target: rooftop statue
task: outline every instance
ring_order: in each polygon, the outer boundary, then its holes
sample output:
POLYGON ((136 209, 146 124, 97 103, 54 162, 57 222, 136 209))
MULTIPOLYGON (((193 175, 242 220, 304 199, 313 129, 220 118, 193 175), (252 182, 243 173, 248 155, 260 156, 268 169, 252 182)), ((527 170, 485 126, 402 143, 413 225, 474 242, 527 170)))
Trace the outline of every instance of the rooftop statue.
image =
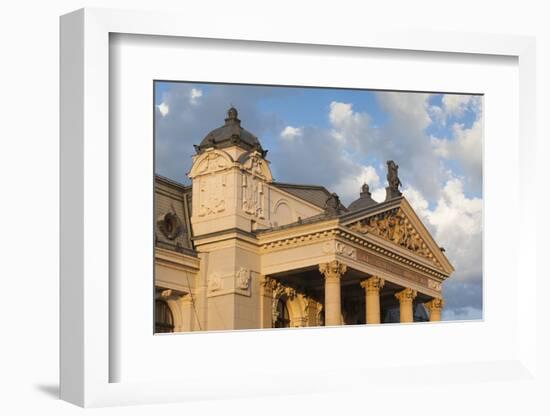
POLYGON ((325 205, 325 212, 332 215, 334 214, 338 215, 340 211, 340 208, 341 204, 339 198, 339 197, 336 193, 332 193, 327 199, 325 205))
POLYGON ((401 191, 400 193, 399 188, 402 184, 398 176, 398 170, 399 166, 392 160, 388 160, 387 165, 388 169, 387 174, 388 187, 386 189, 386 200, 392 199, 401 196, 401 191))

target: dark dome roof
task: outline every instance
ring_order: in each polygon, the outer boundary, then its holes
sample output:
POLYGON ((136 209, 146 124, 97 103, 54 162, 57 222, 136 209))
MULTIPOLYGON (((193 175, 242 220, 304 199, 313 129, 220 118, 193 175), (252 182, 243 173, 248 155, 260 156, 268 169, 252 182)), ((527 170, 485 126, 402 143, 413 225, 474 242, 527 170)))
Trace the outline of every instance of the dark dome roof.
POLYGON ((195 146, 197 153, 201 153, 208 148, 222 148, 237 145, 247 150, 257 150, 265 156, 266 151, 264 151, 257 137, 245 129, 240 126, 241 121, 238 118, 238 111, 232 106, 227 113, 227 117, 224 125, 211 131, 201 142, 199 146, 195 146))
POLYGON ((348 208, 350 211, 354 211, 373 206, 378 203, 372 199, 371 194, 369 190, 369 186, 365 183, 363 184, 359 199, 356 200, 350 204, 348 208))

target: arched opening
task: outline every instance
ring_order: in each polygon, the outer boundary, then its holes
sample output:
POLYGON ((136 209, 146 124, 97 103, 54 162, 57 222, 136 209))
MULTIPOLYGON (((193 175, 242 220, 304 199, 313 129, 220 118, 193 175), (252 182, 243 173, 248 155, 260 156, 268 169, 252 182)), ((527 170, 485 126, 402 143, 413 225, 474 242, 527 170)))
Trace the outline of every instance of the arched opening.
POLYGON ((284 299, 280 298, 277 303, 277 318, 275 322, 275 328, 286 328, 290 327, 290 317, 288 309, 287 303, 284 299))
POLYGON ((174 321, 172 313, 167 303, 163 300, 157 299, 155 303, 155 333, 165 333, 174 332, 174 321))

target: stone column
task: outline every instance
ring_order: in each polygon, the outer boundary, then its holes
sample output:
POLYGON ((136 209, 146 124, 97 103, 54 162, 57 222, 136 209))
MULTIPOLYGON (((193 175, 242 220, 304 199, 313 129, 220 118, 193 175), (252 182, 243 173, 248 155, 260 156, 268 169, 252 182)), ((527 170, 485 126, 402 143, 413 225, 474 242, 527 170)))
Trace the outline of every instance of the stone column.
POLYGON ((197 310, 198 314, 197 319, 197 329, 203 331, 208 329, 208 281, 209 253, 199 253, 200 263, 200 271, 197 275, 196 280, 196 285, 198 286, 197 301, 197 310))
POLYGON ((413 301, 417 294, 415 290, 408 288, 406 288, 401 291, 395 294, 395 297, 399 300, 400 304, 400 322, 402 323, 409 322, 413 322, 413 301))
POLYGON ((432 321, 440 321, 441 319, 441 311, 444 306, 444 300, 440 298, 434 298, 429 301, 425 303, 424 304, 424 305, 428 311, 429 315, 429 320, 432 321))
POLYGON ((190 293, 180 297, 177 302, 181 316, 178 320, 174 315, 174 326, 175 324, 174 332, 182 332, 193 331, 194 327, 193 322, 194 324, 195 319, 193 305, 193 299, 190 293))
POLYGON ((260 278, 260 328, 273 328, 273 312, 272 308, 273 302, 273 290, 276 284, 275 280, 263 275, 260 278))
POLYGON ((380 289, 384 286, 384 279, 376 276, 373 276, 361 282, 361 287, 365 288, 366 314, 366 324, 379 324, 381 320, 380 319, 380 300, 379 293, 380 289))
POLYGON ((346 265, 335 260, 328 263, 319 264, 319 271, 324 275, 325 281, 325 326, 341 325, 341 293, 340 284, 341 276, 348 270, 346 265))

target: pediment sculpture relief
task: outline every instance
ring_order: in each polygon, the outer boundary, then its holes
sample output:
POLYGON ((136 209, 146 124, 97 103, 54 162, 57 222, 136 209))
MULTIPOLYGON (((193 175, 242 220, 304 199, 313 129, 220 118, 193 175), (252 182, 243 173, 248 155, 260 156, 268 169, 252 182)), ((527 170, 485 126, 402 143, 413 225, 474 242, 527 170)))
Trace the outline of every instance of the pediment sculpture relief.
POLYGON ((228 167, 228 163, 226 159, 219 154, 214 152, 212 152, 207 154, 199 164, 197 169, 197 173, 202 174, 214 172, 224 169, 228 167))
POLYGON ((262 159, 258 154, 253 154, 244 162, 243 167, 247 171, 264 179, 265 177, 263 170, 263 164, 265 163, 262 159))
POLYGON ((349 228, 354 231, 365 234, 368 233, 376 235, 394 243, 423 257, 429 260, 437 266, 441 268, 441 264, 436 259, 424 240, 420 236, 407 217, 401 209, 397 208, 392 210, 381 213, 354 223, 349 228))

